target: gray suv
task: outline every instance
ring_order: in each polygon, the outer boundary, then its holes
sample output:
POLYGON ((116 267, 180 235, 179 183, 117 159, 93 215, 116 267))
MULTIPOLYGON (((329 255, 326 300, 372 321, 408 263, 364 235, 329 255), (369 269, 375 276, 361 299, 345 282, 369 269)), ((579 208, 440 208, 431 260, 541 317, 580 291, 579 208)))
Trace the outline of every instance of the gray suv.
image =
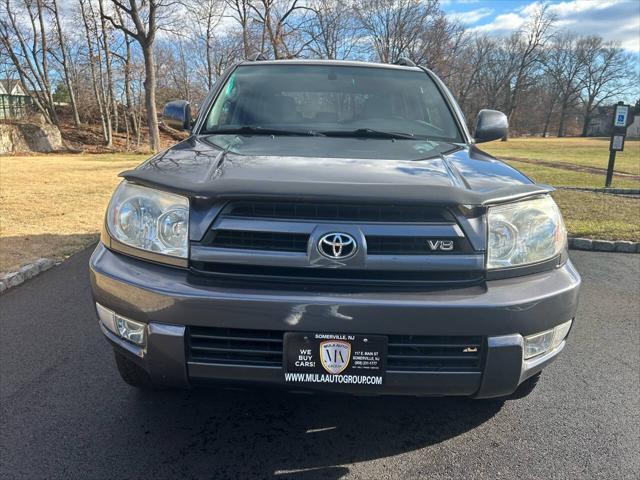
POLYGON ((404 61, 394 65, 352 62, 287 60, 243 62, 224 74, 192 120, 189 103, 173 101, 164 108, 164 121, 175 128, 190 129, 190 137, 125 173, 109 204, 101 240, 90 261, 91 281, 100 329, 115 349, 116 364, 125 382, 138 387, 184 387, 220 383, 279 385, 292 389, 318 389, 361 394, 457 395, 481 398, 527 394, 535 384, 541 372, 564 348, 577 308, 580 277, 568 257, 565 225, 547 186, 535 184, 523 174, 477 149, 476 144, 506 136, 508 120, 500 111, 481 110, 472 136, 451 93, 433 72, 404 61))

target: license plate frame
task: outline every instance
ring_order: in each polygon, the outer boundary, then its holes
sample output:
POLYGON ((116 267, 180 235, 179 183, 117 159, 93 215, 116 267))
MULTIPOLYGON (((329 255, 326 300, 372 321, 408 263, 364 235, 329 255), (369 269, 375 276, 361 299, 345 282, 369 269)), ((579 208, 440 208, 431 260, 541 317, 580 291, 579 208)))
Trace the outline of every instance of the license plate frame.
POLYGON ((383 335, 343 334, 308 332, 285 332, 283 340, 283 364, 286 382, 314 384, 315 383, 328 383, 364 386, 371 385, 383 385, 386 375, 386 365, 388 342, 388 337, 383 335))

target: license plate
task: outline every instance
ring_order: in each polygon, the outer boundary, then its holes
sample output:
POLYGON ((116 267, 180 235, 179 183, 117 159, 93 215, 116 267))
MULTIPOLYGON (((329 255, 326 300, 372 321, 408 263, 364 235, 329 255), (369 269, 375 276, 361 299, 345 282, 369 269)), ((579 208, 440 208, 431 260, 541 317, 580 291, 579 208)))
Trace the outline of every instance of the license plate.
POLYGON ((284 334, 284 353, 285 381, 290 383, 325 384, 337 384, 362 386, 383 384, 385 374, 387 347, 387 337, 379 335, 363 335, 289 332, 284 334))

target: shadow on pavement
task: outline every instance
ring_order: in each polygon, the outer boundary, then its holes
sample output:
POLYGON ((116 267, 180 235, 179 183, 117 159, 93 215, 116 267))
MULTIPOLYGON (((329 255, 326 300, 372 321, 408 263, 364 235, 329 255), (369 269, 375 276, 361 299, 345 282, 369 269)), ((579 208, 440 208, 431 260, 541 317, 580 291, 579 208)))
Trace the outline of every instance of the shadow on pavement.
MULTIPOLYGON (((438 443, 472 429, 494 416, 503 405, 502 401, 478 401, 456 398, 364 397, 324 394, 298 394, 264 389, 234 390, 202 389, 188 392, 173 391, 133 394, 127 409, 131 419, 150 425, 163 418, 163 428, 146 430, 146 442, 174 444, 180 438, 179 448, 167 455, 166 466, 187 465, 189 473, 199 478, 209 473, 214 478, 261 476, 273 475, 277 478, 342 478, 349 470, 338 465, 387 457, 438 443)), ((124 459, 130 457, 123 451, 117 456, 124 459)))

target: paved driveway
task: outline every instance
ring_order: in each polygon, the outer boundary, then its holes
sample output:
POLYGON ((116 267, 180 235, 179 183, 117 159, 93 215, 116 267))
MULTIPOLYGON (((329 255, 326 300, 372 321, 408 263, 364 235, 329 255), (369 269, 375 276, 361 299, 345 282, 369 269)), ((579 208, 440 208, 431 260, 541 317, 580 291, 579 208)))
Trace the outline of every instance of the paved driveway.
POLYGON ((562 358, 546 370, 535 392, 526 399, 504 403, 461 399, 358 398, 257 391, 212 390, 142 393, 121 383, 113 363, 110 348, 99 333, 91 306, 87 267, 89 250, 0 297, 0 478, 79 478, 223 479, 268 478, 292 479, 339 478, 636 478, 640 468, 640 326, 640 255, 572 252, 573 258, 584 279, 579 318, 562 358))

